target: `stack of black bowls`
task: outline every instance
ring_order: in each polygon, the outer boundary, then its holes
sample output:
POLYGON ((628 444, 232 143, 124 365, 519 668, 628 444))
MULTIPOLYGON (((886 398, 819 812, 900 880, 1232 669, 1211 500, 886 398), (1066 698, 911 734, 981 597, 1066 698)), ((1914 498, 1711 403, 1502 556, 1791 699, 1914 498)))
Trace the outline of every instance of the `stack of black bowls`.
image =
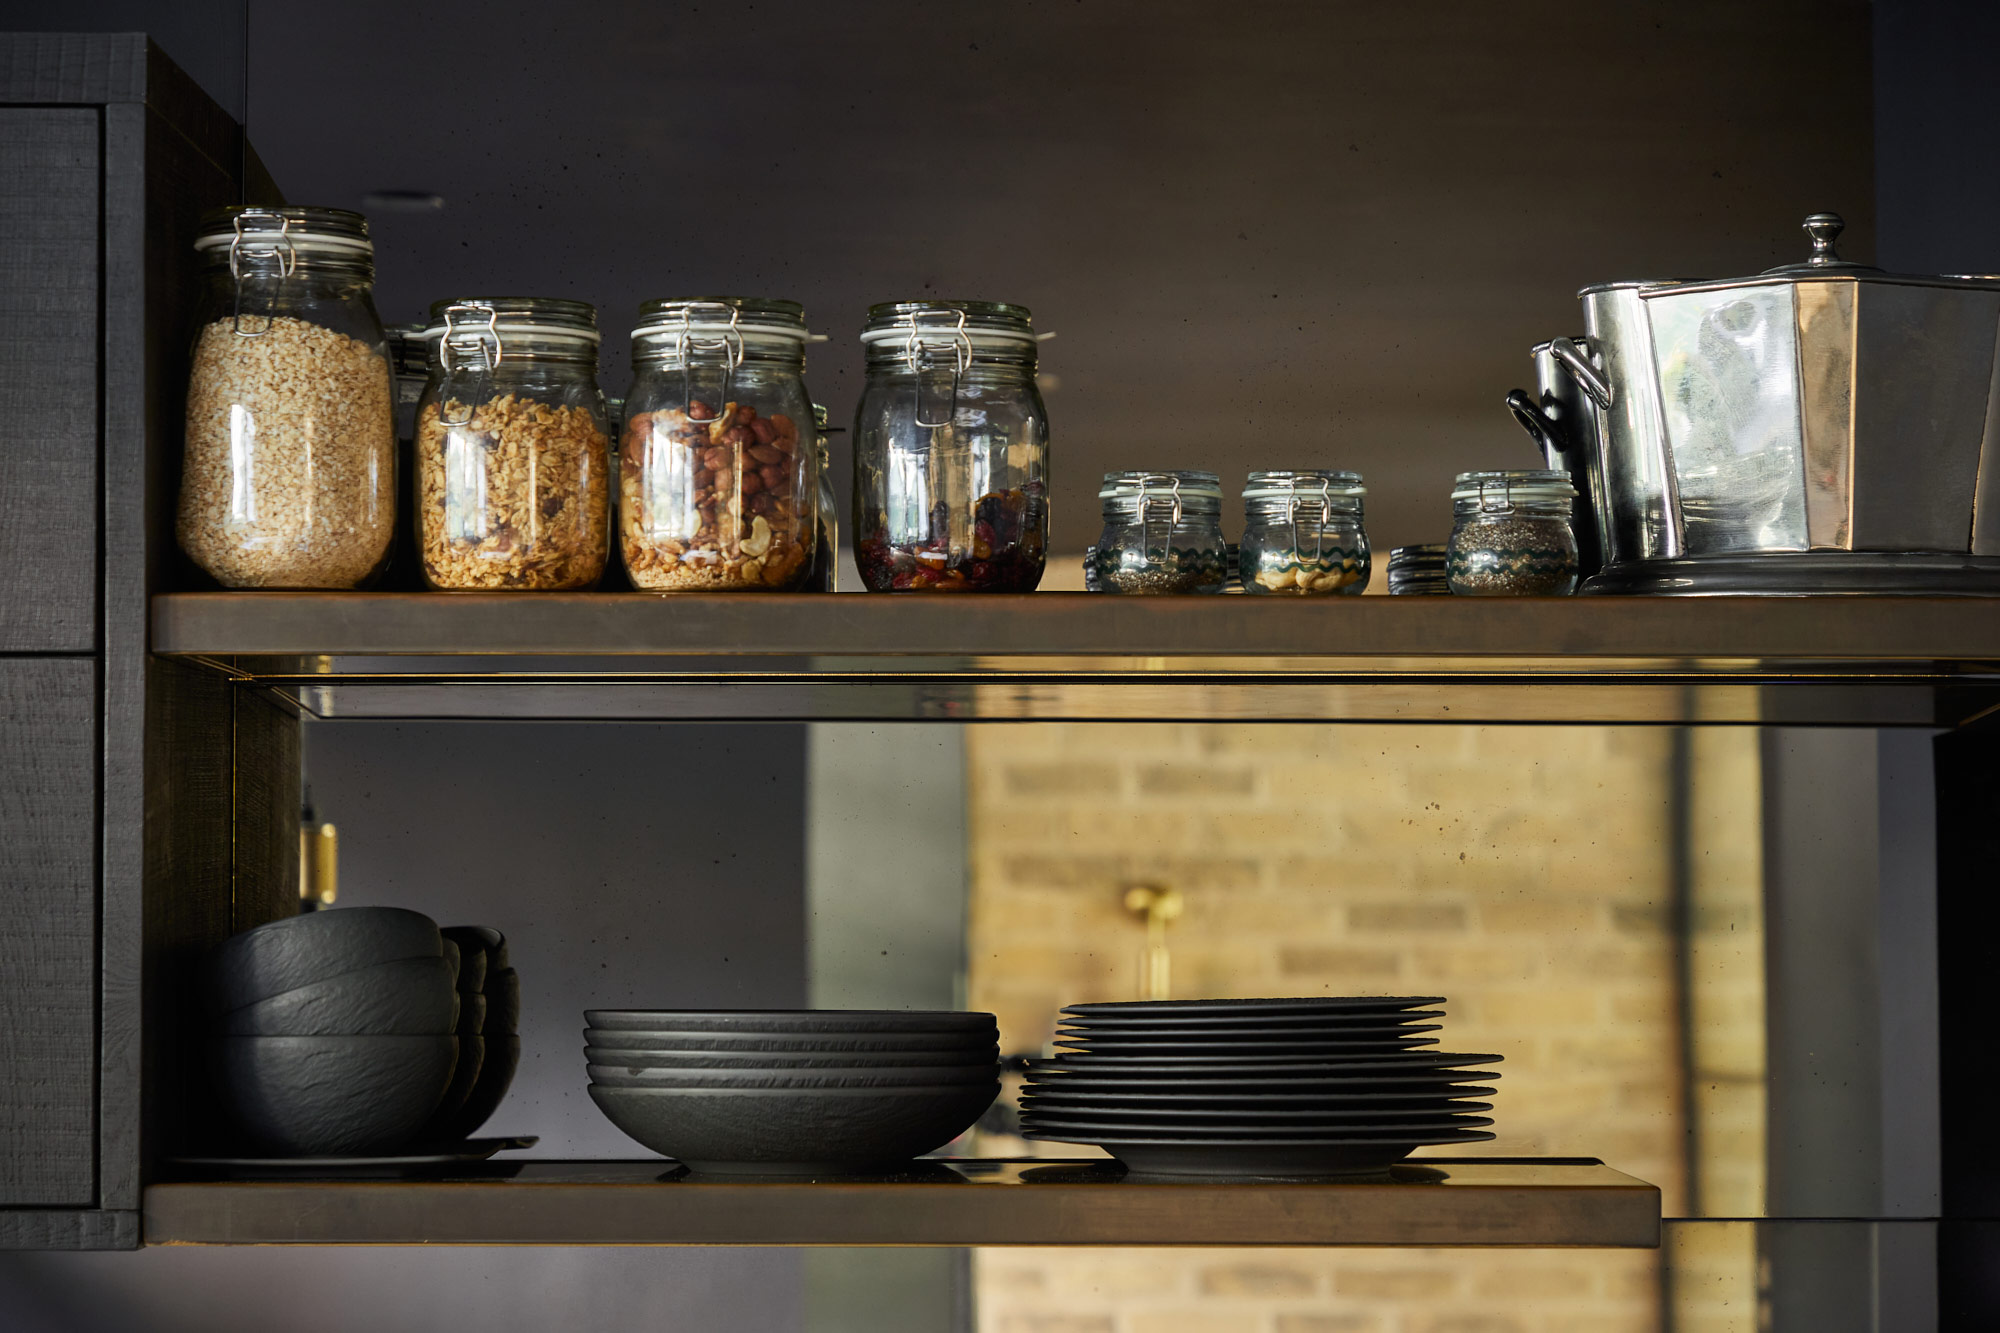
MULTIPOLYGON (((497 948, 504 968, 504 943, 494 931, 466 943, 463 931, 443 932, 422 913, 395 908, 359 907, 316 911, 259 926, 225 941, 210 960, 208 998, 214 1026, 212 1049, 217 1095, 257 1150, 287 1156, 381 1155, 462 1138, 500 1102, 513 1072, 512 1058, 483 1069, 482 1050, 496 1020, 511 1034, 519 991, 496 1013, 481 993, 493 974, 484 968, 497 948)), ((503 1053, 517 1049, 509 1034, 498 1043, 503 1053)))
POLYGON ((1472 1100, 1494 1090, 1473 1084, 1498 1075, 1467 1072, 1464 1067, 1498 1062, 1498 1056, 1433 1051, 1440 997, 1331 997, 1081 1004, 1065 1007, 1056 1045, 1062 1053, 1032 1066, 1022 1098, 1022 1124, 1027 1138, 1099 1145, 1133 1172, 1147 1175, 1307 1178, 1380 1173, 1421 1146, 1490 1141, 1490 1103, 1472 1100))
POLYGON ((596 1011, 585 1014, 590 1096, 613 1123, 644 1146, 702 1173, 820 1175, 892 1171, 950 1142, 974 1123, 999 1095, 997 1023, 992 1014, 939 1011, 596 1011))

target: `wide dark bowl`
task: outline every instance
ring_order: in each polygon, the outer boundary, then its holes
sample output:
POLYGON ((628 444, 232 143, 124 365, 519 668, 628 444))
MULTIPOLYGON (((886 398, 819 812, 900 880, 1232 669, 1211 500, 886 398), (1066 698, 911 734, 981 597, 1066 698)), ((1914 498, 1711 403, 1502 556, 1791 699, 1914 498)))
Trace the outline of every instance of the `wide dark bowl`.
POLYGON ((411 1143, 425 1126, 450 1084, 457 1058, 457 1038, 447 1035, 223 1036, 212 1040, 218 1094, 226 1107, 256 1144, 276 1152, 297 1155, 344 1155, 392 1152, 411 1143))
POLYGON ((586 1043, 643 1051, 823 1053, 920 1053, 926 1057, 946 1052, 998 1050, 997 1040, 987 1032, 896 1034, 892 1033, 838 1034, 796 1032, 737 1033, 631 1029, 603 1029, 592 1027, 585 1030, 586 1043))
POLYGON ((586 1070, 608 1079, 641 1081, 645 1086, 759 1089, 884 1088, 980 1083, 997 1077, 998 1069, 983 1064, 975 1066, 873 1067, 854 1069, 642 1069, 635 1073, 626 1066, 591 1064, 586 1070))
POLYGON ((418 1136, 419 1141, 428 1144, 455 1142, 466 1135, 453 1135, 449 1131, 469 1101, 485 1065, 486 1042, 482 1036, 461 1034, 458 1039, 459 1047, 458 1060, 450 1083, 439 1104, 418 1136))
POLYGON ((850 1035, 869 1033, 895 1033, 899 1034, 985 1032, 997 1038, 997 1020, 991 1013, 948 1011, 749 1010, 745 1011, 647 1011, 601 1010, 586 1012, 586 1023, 595 1028, 618 1030, 713 1032, 787 1032, 850 1035))
POLYGON ((513 1034, 488 1034, 483 1039, 484 1059, 475 1083, 464 1103, 452 1117, 440 1119, 435 1127, 439 1141, 452 1142, 468 1137, 488 1120, 505 1098, 518 1067, 521 1041, 513 1034))
POLYGON ((412 958, 443 958, 442 939, 432 919, 413 911, 383 906, 320 910, 262 925, 234 936, 217 947, 210 960, 210 1008, 214 1013, 236 1009, 316 982, 386 962, 412 958))
POLYGON ((632 1069, 862 1070, 876 1068, 982 1067, 998 1071, 998 1049, 991 1045, 960 1051, 928 1052, 672 1052, 639 1050, 618 1045, 586 1046, 586 1056, 593 1064, 632 1069))
POLYGON ((442 935, 458 944, 463 953, 479 953, 485 960, 482 970, 489 972, 512 967, 505 938, 497 929, 484 926, 453 926, 443 928, 442 935))
POLYGON ((441 940, 441 953, 448 965, 453 981, 454 990, 458 988, 458 980, 462 973, 464 960, 458 947, 454 942, 447 938, 441 940))
POLYGON ((455 1030, 462 1035, 481 1034, 486 1031, 489 1020, 489 1006, 487 998, 481 995, 460 992, 459 996, 460 1008, 455 1030))
POLYGON ((453 990, 447 957, 440 956, 397 960, 330 977, 229 1011, 218 1020, 221 1032, 233 1035, 307 1036, 330 1035, 436 1035, 452 1032, 458 997, 453 990))
POLYGON ((484 993, 487 1004, 487 1016, 484 1031, 489 1034, 512 1034, 518 1030, 521 1002, 521 994, 517 972, 511 968, 488 971, 484 993))
POLYGON ((998 1080, 978 1084, 886 1089, 759 1090, 679 1090, 591 1086, 590 1096, 613 1123, 644 1146, 705 1173, 777 1173, 846 1172, 876 1169, 900 1163, 945 1145, 975 1122, 1000 1094, 998 1080))

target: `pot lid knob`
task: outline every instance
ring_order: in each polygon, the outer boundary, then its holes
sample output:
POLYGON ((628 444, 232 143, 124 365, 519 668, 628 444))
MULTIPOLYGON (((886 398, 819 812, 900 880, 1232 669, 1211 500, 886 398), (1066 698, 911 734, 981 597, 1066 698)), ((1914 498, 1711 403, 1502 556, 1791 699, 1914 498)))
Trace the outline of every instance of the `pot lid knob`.
POLYGON ((1845 226, 1844 219, 1836 213, 1820 212, 1808 216, 1803 223, 1803 228, 1812 242, 1812 253, 1805 263, 1815 267, 1826 267, 1846 264, 1836 253, 1835 242, 1845 226))

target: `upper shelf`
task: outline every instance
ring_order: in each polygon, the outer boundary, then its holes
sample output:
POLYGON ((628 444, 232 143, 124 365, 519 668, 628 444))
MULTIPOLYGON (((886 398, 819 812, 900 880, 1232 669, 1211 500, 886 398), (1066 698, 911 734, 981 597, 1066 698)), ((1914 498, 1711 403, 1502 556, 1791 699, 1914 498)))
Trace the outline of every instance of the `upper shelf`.
POLYGON ((631 594, 188 593, 155 597, 151 640, 155 653, 192 659, 281 692, 322 717, 520 717, 962 721, 1039 719, 1708 722, 1779 724, 1954 725, 2000 703, 2000 601, 1944 598, 1624 598, 1480 599, 1368 597, 1314 600, 1220 597, 1171 599, 1046 593, 1023 596, 655 596, 631 594))

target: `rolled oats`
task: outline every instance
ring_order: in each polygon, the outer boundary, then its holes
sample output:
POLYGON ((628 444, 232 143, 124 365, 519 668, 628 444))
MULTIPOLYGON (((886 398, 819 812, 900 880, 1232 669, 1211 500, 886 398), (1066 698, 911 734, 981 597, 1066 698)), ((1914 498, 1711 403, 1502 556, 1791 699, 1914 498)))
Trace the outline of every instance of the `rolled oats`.
POLYGON ((354 588, 379 567, 392 540, 395 518, 394 431, 390 374, 385 358, 371 345, 311 322, 279 315, 259 336, 240 336, 229 317, 205 325, 196 343, 187 406, 184 466, 177 519, 177 536, 187 555, 222 583, 235 588, 354 588))

